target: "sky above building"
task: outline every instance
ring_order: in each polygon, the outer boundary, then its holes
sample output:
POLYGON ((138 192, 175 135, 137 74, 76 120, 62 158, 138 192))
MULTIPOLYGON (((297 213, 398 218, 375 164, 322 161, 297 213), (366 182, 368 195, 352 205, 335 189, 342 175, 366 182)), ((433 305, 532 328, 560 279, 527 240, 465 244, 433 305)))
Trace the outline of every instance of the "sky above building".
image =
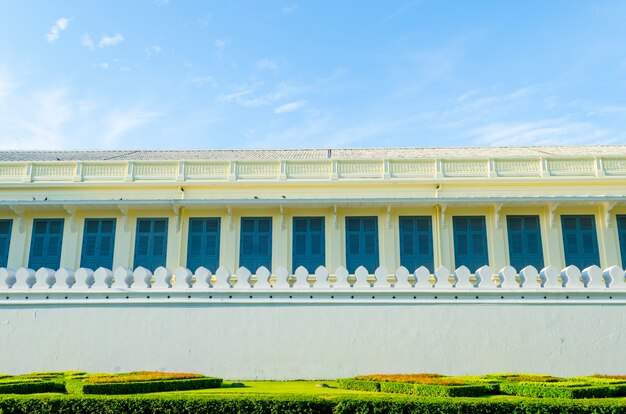
POLYGON ((109 0, 97 2, 73 1, 0 0, 0 149, 264 148, 539 145, 543 144, 626 144, 626 2, 622 0, 553 0, 497 1, 427 0, 351 1, 312 0, 256 1, 109 0))

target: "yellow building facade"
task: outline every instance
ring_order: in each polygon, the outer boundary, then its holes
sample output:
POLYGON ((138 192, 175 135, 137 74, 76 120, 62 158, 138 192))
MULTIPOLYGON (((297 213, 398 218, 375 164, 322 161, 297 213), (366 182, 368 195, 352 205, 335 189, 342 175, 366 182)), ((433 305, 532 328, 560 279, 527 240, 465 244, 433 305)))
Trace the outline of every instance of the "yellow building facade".
POLYGON ((626 218, 626 146, 572 147, 517 147, 505 148, 277 150, 138 151, 6 151, 0 153, 0 221, 6 224, 4 267, 15 269, 49 263, 75 270, 87 263, 92 267, 137 268, 139 259, 172 269, 206 264, 193 258, 210 256, 212 272, 220 265, 233 271, 249 262, 252 272, 260 262, 271 270, 282 266, 293 272, 299 264, 322 265, 332 270, 345 265, 352 274, 359 259, 371 274, 380 265, 392 272, 403 264, 412 273, 417 265, 424 265, 432 272, 441 265, 453 270, 465 264, 472 272, 484 264, 496 269, 522 263, 564 267, 572 263, 580 267, 595 264, 602 268, 625 263, 626 218), (93 241, 91 261, 85 259, 89 236, 93 241), (528 254, 537 261, 523 262, 528 254))

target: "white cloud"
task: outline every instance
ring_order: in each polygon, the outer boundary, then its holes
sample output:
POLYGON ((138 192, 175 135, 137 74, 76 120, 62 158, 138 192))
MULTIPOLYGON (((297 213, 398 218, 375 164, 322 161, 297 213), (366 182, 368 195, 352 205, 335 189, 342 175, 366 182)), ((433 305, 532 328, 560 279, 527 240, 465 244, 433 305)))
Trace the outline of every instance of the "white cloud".
POLYGON ((281 10, 283 14, 288 14, 286 15, 292 14, 296 12, 298 8, 298 5, 294 3, 295 4, 290 4, 283 7, 281 10))
POLYGON ((114 46, 118 44, 124 40, 124 36, 120 33, 116 33, 114 36, 103 35, 98 43, 98 47, 101 48, 112 46, 114 46))
POLYGON ((589 123, 572 121, 565 119, 549 119, 532 122, 493 123, 469 131, 470 135, 476 137, 474 143, 479 145, 494 146, 515 146, 544 145, 589 144, 610 143, 609 132, 589 123))
POLYGON ((303 107, 306 103, 305 101, 295 101, 297 102, 292 102, 279 106, 274 109, 274 113, 277 114, 282 114, 296 111, 303 107))
POLYGON ((258 89, 261 89, 262 84, 253 84, 251 85, 245 84, 237 86, 234 91, 226 95, 221 96, 218 100, 226 102, 233 102, 246 107, 255 107, 271 105, 275 104, 278 101, 293 95, 298 89, 284 82, 281 82, 272 89, 266 92, 255 95, 258 89))
POLYGON ((81 44, 85 47, 92 50, 95 48, 95 44, 94 44, 93 40, 89 34, 83 34, 81 38, 81 44))
POLYGON ((209 75, 205 75, 207 76, 198 76, 192 77, 188 79, 188 82, 198 87, 207 86, 213 87, 217 87, 217 83, 213 77, 209 75))
POLYGON ((66 30, 69 25, 69 18, 59 18, 46 34, 45 36, 47 41, 50 43, 54 43, 59 39, 61 31, 66 30))
POLYGON ((217 39, 216 41, 215 39, 214 45, 217 49, 222 50, 226 48, 230 43, 230 40, 226 39, 217 39))
POLYGON ((109 68, 110 67, 109 63, 105 62, 102 62, 97 65, 97 66, 102 69, 106 69, 105 70, 109 68))
POLYGON ((145 53, 147 58, 149 59, 152 55, 157 54, 159 54, 162 50, 161 46, 157 45, 152 45, 146 48, 145 49, 145 53))
POLYGON ((279 68, 278 63, 274 60, 267 58, 265 58, 257 62, 256 66, 260 69, 265 70, 276 70, 279 68))
POLYGON ((68 96, 66 88, 57 87, 32 94, 15 94, 10 100, 10 104, 5 111, 0 112, 0 147, 6 149, 56 149, 66 147, 67 141, 64 131, 68 123, 73 119, 75 108, 68 96))
POLYGON ((123 111, 117 110, 110 113, 104 119, 107 129, 103 136, 103 140, 106 145, 115 145, 124 135, 133 130, 141 127, 153 121, 162 115, 158 112, 148 111, 142 108, 138 107, 123 111))
POLYGON ((11 91, 11 90, 16 86, 12 83, 0 73, 0 102, 6 98, 10 95, 11 91))

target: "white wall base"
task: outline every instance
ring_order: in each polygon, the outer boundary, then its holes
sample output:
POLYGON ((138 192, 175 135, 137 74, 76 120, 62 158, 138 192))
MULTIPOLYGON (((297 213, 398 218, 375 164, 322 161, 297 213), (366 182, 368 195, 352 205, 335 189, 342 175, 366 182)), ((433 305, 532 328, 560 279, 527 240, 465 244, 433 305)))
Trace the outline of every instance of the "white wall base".
POLYGON ((0 371, 11 374, 57 370, 84 370, 92 372, 122 372, 136 370, 154 370, 203 373, 230 379, 326 379, 376 373, 410 373, 429 372, 461 375, 511 371, 569 376, 599 373, 626 374, 626 318, 625 305, 571 304, 507 304, 502 302, 474 304, 255 304, 123 304, 99 305, 3 305, 0 310, 0 371))

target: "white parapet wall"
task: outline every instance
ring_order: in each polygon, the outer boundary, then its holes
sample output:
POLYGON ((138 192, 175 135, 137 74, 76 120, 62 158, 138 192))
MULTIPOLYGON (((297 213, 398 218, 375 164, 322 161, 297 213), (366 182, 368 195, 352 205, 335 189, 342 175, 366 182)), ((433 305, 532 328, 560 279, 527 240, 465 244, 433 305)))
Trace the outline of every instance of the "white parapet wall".
POLYGON ((0 269, 0 370, 7 373, 72 369, 103 372, 142 370, 192 371, 232 379, 327 379, 361 374, 435 372, 443 374, 475 374, 509 371, 570 375, 626 373, 626 360, 622 357, 626 344, 626 287, 623 270, 616 266, 604 270, 594 267, 581 271, 572 266, 561 270, 551 267, 542 270, 505 268, 496 274, 486 266, 473 273, 462 267, 453 272, 441 267, 431 276, 424 268, 411 275, 404 267, 391 274, 381 267, 371 276, 363 269, 350 276, 342 267, 330 275, 327 269, 318 268, 314 277, 301 268, 291 275, 284 269, 277 269, 274 275, 262 267, 253 274, 244 268, 234 274, 221 267, 214 276, 204 268, 193 273, 186 269, 157 269, 153 274, 145 269, 90 270, 0 269))

